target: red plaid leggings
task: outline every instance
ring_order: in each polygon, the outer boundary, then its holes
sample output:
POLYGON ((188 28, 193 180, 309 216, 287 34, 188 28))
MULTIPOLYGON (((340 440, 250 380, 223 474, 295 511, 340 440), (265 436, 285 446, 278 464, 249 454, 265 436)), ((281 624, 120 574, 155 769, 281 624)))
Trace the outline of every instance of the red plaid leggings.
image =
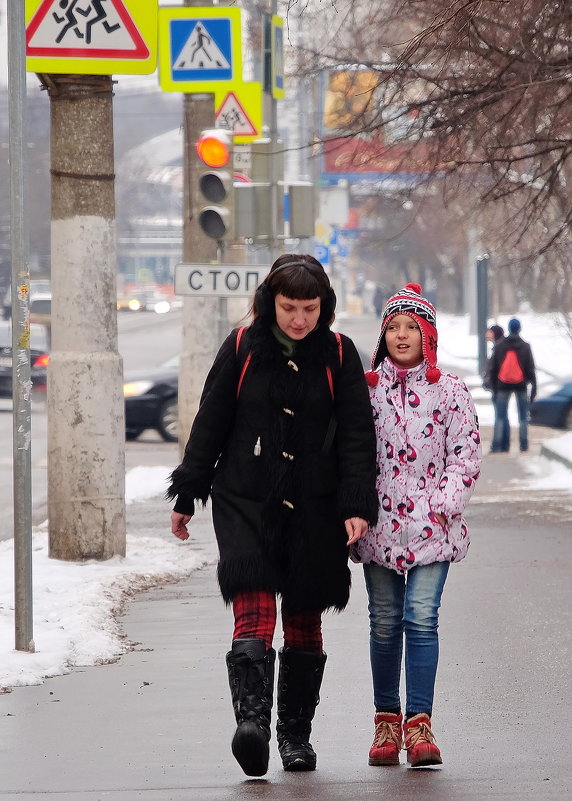
MULTIPOLYGON (((267 648, 271 647, 276 624, 277 614, 276 598, 273 593, 262 591, 253 591, 239 594, 234 598, 232 603, 235 622, 233 640, 241 638, 257 638, 264 639, 267 648)), ((321 626, 321 614, 318 610, 294 614, 289 614, 282 609, 281 613, 285 647, 321 654, 323 645, 321 626)))

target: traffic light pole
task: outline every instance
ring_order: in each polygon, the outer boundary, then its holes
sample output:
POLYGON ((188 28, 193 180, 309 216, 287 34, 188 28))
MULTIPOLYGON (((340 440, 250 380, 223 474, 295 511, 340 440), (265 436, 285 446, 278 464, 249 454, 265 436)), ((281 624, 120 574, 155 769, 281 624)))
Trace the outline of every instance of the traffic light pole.
MULTIPOLYGON (((270 167, 272 210, 271 216, 272 226, 272 233, 270 245, 270 263, 273 263, 280 253, 280 247, 277 228, 278 204, 279 177, 278 172, 278 161, 277 152, 279 136, 278 125, 278 102, 271 92, 270 99, 270 136, 271 144, 270 167)), ((271 0, 271 15, 274 16, 278 14, 278 4, 277 0, 271 0)))
MULTIPOLYGON (((191 426, 197 411, 204 380, 218 348, 218 327, 212 324, 219 314, 219 298, 185 297, 183 301, 182 326, 182 348, 180 364, 178 409, 179 417, 179 448, 182 455, 191 426)), ((215 128, 214 96, 210 94, 185 94, 183 98, 184 122, 184 209, 183 232, 183 262, 188 263, 211 263, 217 260, 218 252, 217 242, 205 234, 199 224, 197 202, 196 183, 202 167, 195 146, 203 130, 215 128)))

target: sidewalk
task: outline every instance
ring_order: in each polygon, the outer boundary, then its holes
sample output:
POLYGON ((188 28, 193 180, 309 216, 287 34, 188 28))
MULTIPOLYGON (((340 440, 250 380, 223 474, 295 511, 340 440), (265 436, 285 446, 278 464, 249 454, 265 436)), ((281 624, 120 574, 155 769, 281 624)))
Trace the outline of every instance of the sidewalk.
MULTIPOLYGON (((221 601, 216 583, 214 535, 207 512, 193 520, 191 548, 208 558, 209 565, 181 582, 134 596, 121 619, 126 636, 134 643, 132 650, 113 664, 80 670, 38 686, 19 688, 1 698, 0 801, 225 801, 263 797, 272 801, 398 798, 402 801, 544 801, 567 798, 572 781, 572 769, 569 757, 570 678, 572 539, 570 535, 571 497, 547 506, 546 496, 510 489, 510 481, 522 472, 523 456, 511 454, 485 458, 482 479, 468 515, 473 543, 466 561, 452 567, 446 588, 441 620, 441 655, 433 724, 444 759, 443 770, 368 767, 366 758, 372 735, 372 710, 368 654, 366 599, 360 567, 354 565, 352 599, 344 614, 325 616, 324 637, 328 660, 312 740, 318 754, 318 771, 308 774, 284 774, 272 738, 270 770, 264 780, 247 780, 228 749, 234 726, 224 660, 231 639, 231 614, 221 601)), ((145 534, 152 529, 167 530, 169 507, 160 497, 130 505, 128 515, 129 533, 145 534)))

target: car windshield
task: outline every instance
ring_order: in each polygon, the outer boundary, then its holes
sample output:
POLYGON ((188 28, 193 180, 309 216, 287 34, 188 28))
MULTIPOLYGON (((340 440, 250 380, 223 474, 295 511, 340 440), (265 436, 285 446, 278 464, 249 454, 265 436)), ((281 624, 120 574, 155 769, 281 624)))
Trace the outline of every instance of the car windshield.
MULTIPOLYGON (((45 327, 41 325, 30 324, 30 347, 35 350, 48 351, 48 339, 45 327)), ((12 336, 11 325, 9 321, 0 321, 0 347, 12 347, 12 336)))

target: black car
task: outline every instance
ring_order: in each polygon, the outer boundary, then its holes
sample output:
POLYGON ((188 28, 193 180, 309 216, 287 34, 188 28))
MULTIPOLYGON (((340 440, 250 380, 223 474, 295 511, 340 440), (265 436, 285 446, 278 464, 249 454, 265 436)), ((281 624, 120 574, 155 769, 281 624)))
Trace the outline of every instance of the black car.
MULTIPOLYGON (((47 386, 47 367, 49 359, 49 337, 46 328, 42 325, 31 323, 30 328, 30 354, 32 389, 35 397, 45 397, 47 386)), ((0 398, 12 398, 12 333, 10 321, 0 321, 0 398)))
POLYGON ((561 387, 549 396, 537 399, 530 405, 530 422, 533 424, 565 429, 572 430, 572 380, 567 380, 561 387))
POLYGON ((126 425, 126 438, 133 441, 146 429, 156 429, 164 440, 171 442, 178 441, 178 385, 179 357, 176 356, 160 367, 127 374, 124 379, 124 390, 126 425))
MULTIPOLYGON (((126 424, 126 440, 135 440, 146 429, 156 429, 163 439, 170 442, 178 441, 178 377, 180 360, 179 356, 175 356, 160 367, 132 373, 125 376, 124 389, 126 424)), ((370 368, 370 357, 358 348, 364 371, 370 368)))

